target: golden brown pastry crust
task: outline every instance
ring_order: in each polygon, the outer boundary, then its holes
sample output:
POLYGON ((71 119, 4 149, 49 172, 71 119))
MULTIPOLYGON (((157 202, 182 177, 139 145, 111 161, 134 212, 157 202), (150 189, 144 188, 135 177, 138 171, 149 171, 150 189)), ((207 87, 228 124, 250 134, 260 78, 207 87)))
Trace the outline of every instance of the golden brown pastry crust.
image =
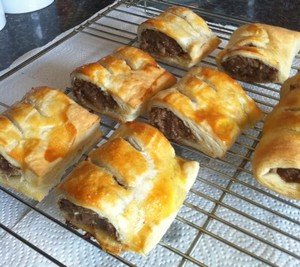
MULTIPOLYGON (((300 49, 300 32, 293 31, 279 27, 272 26, 264 24, 255 23, 244 25, 235 30, 230 39, 225 49, 220 52, 216 58, 217 63, 219 70, 224 70, 222 63, 235 56, 239 56, 247 58, 260 60, 266 65, 278 70, 278 76, 273 80, 268 81, 271 82, 276 82, 283 83, 288 78, 294 57, 300 49)), ((242 80, 244 80, 240 77, 234 77, 242 80)))
POLYGON ((40 201, 48 194, 49 190, 59 183, 60 178, 66 168, 71 165, 73 161, 77 160, 82 154, 99 140, 101 136, 99 128, 99 117, 90 113, 58 90, 47 87, 33 88, 20 102, 16 103, 9 109, 0 116, 0 154, 9 162, 21 170, 21 178, 10 177, 0 172, 0 182, 13 188, 21 192, 30 197, 40 201))
POLYGON ((293 77, 284 83, 282 87, 286 92, 270 114, 266 118, 262 137, 255 151, 253 158, 253 174, 258 181, 265 186, 281 194, 291 198, 300 199, 300 183, 286 182, 276 173, 278 168, 289 168, 300 169, 300 81, 298 78, 300 75, 293 77), (297 89, 287 90, 289 85, 293 84, 297 79, 299 87, 297 89))
POLYGON ((255 123, 261 118, 262 113, 254 102, 244 91, 240 85, 226 74, 215 69, 207 68, 195 67, 188 72, 176 85, 171 88, 158 93, 152 99, 149 105, 149 112, 154 107, 158 107, 165 108, 169 110, 182 120, 185 125, 189 128, 197 139, 197 141, 182 139, 180 142, 186 145, 191 146, 213 157, 223 157, 226 152, 231 146, 242 130, 255 123))
POLYGON ((139 25, 138 30, 138 37, 141 42, 141 36, 144 30, 154 30, 163 33, 176 41, 187 55, 187 57, 183 56, 164 56, 157 54, 153 54, 153 56, 166 62, 186 67, 192 67, 217 48, 221 41, 209 28, 204 20, 190 9, 184 7, 174 6, 169 8, 159 15, 148 20, 139 25))
MULTIPOLYGON (((110 95, 118 103, 119 109, 115 110, 96 107, 95 105, 88 105, 88 107, 96 111, 110 116, 122 122, 131 121, 137 117, 143 112, 147 102, 154 93, 167 88, 176 83, 176 78, 164 69, 160 67, 150 55, 136 47, 125 46, 118 49, 113 53, 101 59, 97 62, 82 66, 73 71, 71 75, 73 84, 76 79, 87 81, 97 86, 102 91, 110 95)), ((86 103, 80 103, 86 105, 86 103)))
POLYGON ((200 165, 194 161, 187 161, 176 157, 174 150, 166 138, 155 128, 147 124, 139 122, 133 122, 122 125, 106 143, 89 154, 89 161, 84 161, 60 184, 58 199, 65 198, 76 205, 93 210, 100 216, 108 219, 118 232, 121 242, 117 242, 106 233, 81 224, 80 227, 96 236, 103 249, 115 254, 129 250, 142 254, 146 254, 157 244, 172 222, 181 206, 188 191, 194 182, 200 165))
POLYGON ((280 97, 282 98, 284 97, 292 90, 300 89, 300 73, 299 73, 285 81, 283 85, 282 86, 280 93, 280 97))

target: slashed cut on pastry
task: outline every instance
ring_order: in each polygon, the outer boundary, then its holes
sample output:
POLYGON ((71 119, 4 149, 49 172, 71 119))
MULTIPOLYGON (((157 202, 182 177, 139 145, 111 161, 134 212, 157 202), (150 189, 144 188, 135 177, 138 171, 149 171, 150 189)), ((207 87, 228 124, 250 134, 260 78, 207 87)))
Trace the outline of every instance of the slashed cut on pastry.
POLYGON ((298 72, 299 73, 285 81, 280 91, 280 97, 282 98, 286 95, 291 91, 293 90, 300 89, 300 73, 298 72))
POLYGON ((65 170, 87 150, 99 140, 101 136, 99 128, 99 117, 90 113, 65 95, 63 92, 47 87, 33 88, 21 101, 16 103, 4 113, 0 115, 0 182, 36 200, 41 200, 48 194, 49 190, 59 183, 61 176, 65 170))
POLYGON ((111 253, 118 254, 124 251, 131 251, 141 254, 146 254, 155 247, 172 223, 197 175, 199 167, 198 162, 185 160, 176 156, 173 148, 163 134, 153 127, 147 124, 139 122, 129 122, 122 125, 105 144, 90 153, 88 160, 81 163, 58 187, 58 204, 66 219, 76 226, 90 233, 96 238, 103 249, 111 253))
POLYGON ((266 118, 263 130, 263 135, 255 151, 253 159, 253 174, 260 183, 274 191, 291 198, 300 199, 300 73, 284 82, 282 89, 282 96, 280 101, 266 118))
POLYGON ((242 130, 253 124, 262 117, 262 113, 255 103, 244 91, 240 85, 226 74, 214 69, 195 67, 188 72, 176 85, 155 95, 151 101, 149 107, 149 115, 151 123, 159 129, 170 139, 175 141, 195 148, 213 157, 223 157, 226 152, 231 146, 242 130))
POLYGON ((174 6, 169 8, 158 16, 151 18, 139 25, 138 30, 138 35, 140 46, 140 48, 150 53, 155 57, 169 63, 174 63, 181 66, 188 67, 192 67, 218 47, 221 41, 209 28, 204 20, 191 10, 184 7, 174 6))
POLYGON ((232 35, 225 49, 219 53, 216 59, 219 69, 224 70, 234 78, 248 82, 256 82, 260 83, 275 82, 283 83, 288 78, 294 57, 300 51, 300 32, 293 31, 278 27, 256 23, 244 25, 237 29, 232 35))
POLYGON ((110 116, 122 122, 131 121, 137 117, 143 112, 147 102, 154 93, 167 88, 176 83, 176 78, 164 69, 160 67, 150 55, 140 49, 128 46, 125 46, 118 49, 112 54, 101 59, 97 62, 85 65, 76 69, 71 75, 74 95, 81 104, 96 111, 110 116))

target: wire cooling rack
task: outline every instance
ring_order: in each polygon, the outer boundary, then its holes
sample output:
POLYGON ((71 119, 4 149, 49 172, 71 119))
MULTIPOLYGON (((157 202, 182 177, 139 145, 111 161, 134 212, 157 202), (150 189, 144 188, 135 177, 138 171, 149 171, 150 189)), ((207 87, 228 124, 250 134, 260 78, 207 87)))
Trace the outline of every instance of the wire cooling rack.
MULTIPOLYGON (((139 265, 184 266, 194 265, 203 266, 260 266, 264 265, 277 266, 300 266, 300 206, 298 202, 284 198, 261 186, 253 179, 251 169, 251 157, 260 137, 263 123, 259 122, 254 128, 243 132, 236 142, 223 159, 214 159, 193 149, 173 144, 179 156, 200 161, 200 171, 196 182, 190 191, 176 219, 167 233, 154 251, 146 258, 142 258, 126 253, 121 256, 110 255, 108 260, 104 261, 104 251, 99 256, 97 266, 114 266, 120 264, 131 266, 139 265)), ((137 40, 136 33, 137 26, 136 19, 144 20, 160 12, 173 4, 171 1, 119 1, 91 20, 77 28, 66 36, 9 71, 0 77, 0 81, 4 81, 13 74, 76 34, 82 34, 89 38, 96 38, 123 45, 127 44, 136 45, 137 40), (133 31, 124 30, 124 25, 130 25, 133 31)), ((0 215, 0 254, 4 247, 4 239, 13 238, 20 241, 23 247, 27 246, 35 253, 47 259, 47 263, 62 266, 69 263, 46 249, 50 244, 37 245, 26 233, 15 230, 29 212, 35 213, 36 220, 47 220, 64 230, 83 240, 86 245, 90 244, 98 248, 97 243, 92 239, 86 238, 85 234, 72 228, 59 218, 47 210, 43 204, 38 204, 10 190, 0 186, 0 192, 7 198, 11 198, 17 203, 11 212, 11 207, 1 206, 0 215), (18 220, 13 227, 7 226, 6 216, 9 212, 20 213, 18 220), (24 206, 28 209, 25 213, 20 212, 24 206)), ((222 39, 222 43, 216 52, 204 59, 200 64, 215 67, 215 56, 225 45, 235 27, 248 22, 211 13, 193 6, 188 6, 207 20, 211 29, 222 39)), ((267 115, 279 99, 280 86, 275 84, 253 85, 246 83, 241 84, 267 115)), ((107 139, 117 126, 114 122, 104 118, 101 123, 101 128, 105 134, 103 140, 107 139)), ((161 63, 166 68, 178 77, 182 77, 187 70, 161 63)), ((299 55, 297 55, 292 68, 292 73, 299 71, 299 55)), ((0 102, 2 108, 9 108, 7 104, 0 102)), ((66 88, 66 93, 71 95, 71 90, 66 88)), ((29 262, 28 264, 36 265, 38 262, 29 262)), ((66 171, 66 176, 74 166, 66 171)))

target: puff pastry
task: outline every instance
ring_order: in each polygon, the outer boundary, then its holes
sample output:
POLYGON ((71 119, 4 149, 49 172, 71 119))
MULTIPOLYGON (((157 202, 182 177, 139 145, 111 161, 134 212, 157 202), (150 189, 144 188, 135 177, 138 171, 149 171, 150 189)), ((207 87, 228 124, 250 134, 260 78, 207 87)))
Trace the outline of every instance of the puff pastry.
POLYGON ((300 89, 300 73, 298 72, 299 73, 285 81, 283 85, 282 86, 280 93, 281 98, 282 98, 288 94, 291 90, 300 89))
POLYGON ((216 58, 219 69, 224 70, 233 77, 242 81, 263 83, 270 82, 277 82, 282 83, 288 78, 294 56, 300 51, 300 32, 293 31, 278 27, 262 24, 255 23, 242 26, 233 33, 228 44, 223 51, 220 52, 216 58))
POLYGON ((262 138, 255 151, 253 159, 253 174, 260 183, 274 191, 291 198, 300 199, 300 74, 289 79, 283 84, 283 94, 281 100, 267 117, 264 125, 262 138))
POLYGON ((124 251, 131 251, 141 254, 146 254, 156 245, 167 230, 174 219, 197 175, 199 167, 198 163, 194 161, 187 161, 176 156, 174 150, 166 138, 155 128, 147 124, 139 122, 129 122, 122 125, 105 144, 90 153, 89 160, 83 162, 58 186, 58 204, 66 219, 76 226, 92 234, 98 241, 103 249, 111 253, 118 254, 124 251))
POLYGON ((139 25, 138 30, 138 37, 141 49, 151 53, 155 57, 169 63, 175 64, 186 67, 192 67, 218 47, 221 41, 209 28, 204 20, 188 8, 174 6, 169 8, 158 16, 148 20, 139 25))
POLYGON ((101 59, 97 62, 85 65, 76 69, 71 75, 74 95, 81 104, 96 111, 110 116, 122 122, 131 121, 137 117, 143 112, 147 102, 153 94, 161 90, 169 87, 176 83, 176 78, 171 74, 159 66, 150 55, 137 48, 126 46, 118 49, 112 54, 101 59))
POLYGON ((63 92, 47 87, 33 88, 22 100, 0 115, 0 183, 15 189, 36 200, 40 201, 48 194, 49 190, 59 183, 61 177, 66 168, 71 165, 73 161, 77 160, 81 155, 95 143, 99 141, 101 134, 99 127, 99 117, 90 113, 65 95, 63 92))
POLYGON ((155 95, 149 105, 149 116, 151 123, 159 129, 170 139, 175 141, 195 148, 213 157, 223 157, 226 152, 234 142, 241 131, 261 118, 262 113, 251 98, 249 98, 240 85, 226 74, 214 69, 195 67, 188 72, 176 85, 155 95))

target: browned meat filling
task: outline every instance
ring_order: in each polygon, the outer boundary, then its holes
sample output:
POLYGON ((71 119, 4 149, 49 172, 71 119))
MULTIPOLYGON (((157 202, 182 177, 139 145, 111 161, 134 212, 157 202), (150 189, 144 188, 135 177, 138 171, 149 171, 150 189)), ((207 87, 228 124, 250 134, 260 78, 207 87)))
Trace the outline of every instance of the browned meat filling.
POLYGON ((278 175, 286 182, 300 183, 300 170, 295 168, 278 168, 277 171, 278 175))
POLYGON ((58 204, 59 204, 60 209, 63 211, 68 215, 70 220, 72 220, 72 223, 76 223, 82 224, 100 229, 106 231, 110 236, 116 240, 119 240, 119 236, 117 231, 114 226, 110 223, 109 223, 107 219, 99 217, 99 215, 93 211, 76 205, 70 202, 69 200, 65 199, 61 199, 58 204))
POLYGON ((150 122, 162 132, 167 136, 167 138, 175 141, 179 141, 183 139, 186 139, 196 141, 196 138, 189 128, 183 123, 183 121, 170 111, 164 108, 153 107, 150 112, 150 122))
POLYGON ((118 108, 118 105, 116 101, 108 93, 103 91, 97 86, 89 82, 83 80, 77 79, 76 78, 73 84, 73 91, 76 98, 83 104, 87 106, 92 106, 99 109, 104 109, 108 108, 110 109, 114 109, 118 108))
POLYGON ((258 83, 267 82, 271 82, 276 80, 278 74, 278 70, 265 64, 261 61, 256 59, 249 58, 238 56, 234 56, 227 59, 226 61, 222 62, 222 66, 229 74, 238 79, 249 82, 260 82, 258 83))
POLYGON ((7 161, 1 154, 0 157, 0 173, 2 173, 8 177, 17 176, 21 176, 21 171, 18 167, 14 166, 7 161))
POLYGON ((182 56, 187 55, 187 54, 175 40, 168 36, 163 33, 157 31, 151 30, 146 30, 142 32, 141 37, 141 41, 140 45, 141 49, 142 49, 150 53, 157 54, 164 56, 182 56))

